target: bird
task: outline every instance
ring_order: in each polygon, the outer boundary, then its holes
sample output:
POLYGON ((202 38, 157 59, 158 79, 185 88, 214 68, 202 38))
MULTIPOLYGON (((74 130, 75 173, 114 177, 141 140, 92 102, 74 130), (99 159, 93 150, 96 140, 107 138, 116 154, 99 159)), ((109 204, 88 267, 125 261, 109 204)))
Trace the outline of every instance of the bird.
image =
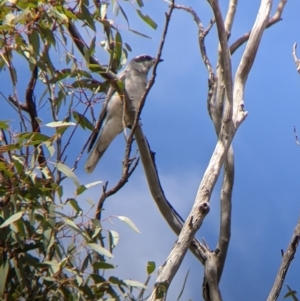
MULTIPOLYGON (((91 151, 85 164, 85 169, 87 173, 92 173, 102 156, 116 136, 123 131, 123 102, 117 91, 112 86, 109 90, 99 118, 98 126, 95 130, 88 151, 91 151), (95 142, 99 133, 98 141, 95 142)), ((141 99, 146 89, 148 80, 147 77, 150 70, 156 62, 156 58, 149 55, 144 54, 135 57, 130 61, 125 69, 118 75, 118 79, 124 83, 125 94, 129 99, 131 107, 134 111, 138 110, 141 99)), ((124 119, 126 127, 130 127, 130 121, 126 114, 124 119)), ((159 62, 163 61, 161 58, 159 62)))

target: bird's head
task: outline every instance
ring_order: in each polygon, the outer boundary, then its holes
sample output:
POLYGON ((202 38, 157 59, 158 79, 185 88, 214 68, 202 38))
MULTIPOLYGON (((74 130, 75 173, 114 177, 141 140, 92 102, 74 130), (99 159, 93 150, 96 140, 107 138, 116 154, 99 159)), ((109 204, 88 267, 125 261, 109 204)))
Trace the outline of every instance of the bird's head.
MULTIPOLYGON (((140 72, 147 74, 151 68, 155 63, 156 62, 156 58, 152 57, 149 55, 141 55, 132 59, 130 63, 131 66, 136 69, 140 72)), ((161 58, 159 61, 163 61, 161 58)))

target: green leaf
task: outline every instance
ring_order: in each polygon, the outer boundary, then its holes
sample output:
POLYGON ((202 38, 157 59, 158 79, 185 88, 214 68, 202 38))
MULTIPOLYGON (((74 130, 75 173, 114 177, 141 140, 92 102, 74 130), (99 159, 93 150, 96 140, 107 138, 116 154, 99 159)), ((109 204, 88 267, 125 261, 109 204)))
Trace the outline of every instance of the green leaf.
POLYGON ((144 5, 143 1, 141 0, 136 0, 136 1, 139 6, 139 7, 143 7, 144 5))
POLYGON ((115 248, 117 246, 119 239, 119 235, 116 231, 110 230, 109 233, 109 244, 111 249, 115 248))
POLYGON ((50 28, 40 26, 40 30, 43 38, 49 42, 55 47, 56 45, 56 40, 53 34, 52 30, 48 29, 50 28))
POLYGON ((24 158, 15 156, 12 156, 13 162, 16 169, 18 173, 18 174, 22 174, 24 171, 24 158))
POLYGON ((90 72, 84 70, 76 69, 75 71, 74 69, 70 75, 72 77, 78 77, 78 75, 86 77, 93 80, 93 78, 91 74, 90 73, 90 72))
POLYGON ((140 282, 133 280, 124 280, 124 283, 126 283, 126 285, 133 287, 139 287, 137 288, 147 289, 147 286, 144 284, 140 282))
POLYGON ((14 28, 15 27, 8 24, 4 24, 6 25, 0 25, 0 31, 2 31, 9 30, 14 28))
POLYGON ((67 251, 68 255, 72 255, 76 253, 77 248, 75 244, 73 243, 69 243, 71 244, 67 247, 67 251))
POLYGON ((29 143, 34 144, 38 144, 42 142, 45 142, 51 139, 49 136, 36 132, 26 132, 24 133, 23 133, 16 135, 18 138, 18 142, 21 143, 24 141, 22 140, 27 140, 26 143, 29 144, 29 143))
POLYGON ((46 124, 43 126, 54 128, 59 127, 74 126, 77 124, 72 122, 56 121, 58 122, 51 122, 47 124, 46 124))
POLYGON ((76 194, 77 196, 81 194, 85 191, 86 191, 86 187, 84 185, 80 185, 76 190, 76 194))
POLYGON ((3 228, 7 226, 21 218, 23 214, 23 212, 19 211, 21 212, 18 212, 9 217, 5 222, 0 225, 0 228, 3 228))
POLYGON ((83 261, 80 271, 82 273, 88 268, 90 263, 92 262, 91 256, 92 255, 88 253, 86 257, 83 261))
POLYGON ((1 274, 0 281, 0 296, 4 296, 5 288, 6 281, 10 265, 8 260, 5 261, 1 263, 3 264, 0 267, 0 276, 1 274))
POLYGON ((66 225, 68 225, 71 229, 80 234, 82 233, 82 231, 73 221, 69 219, 66 219, 64 220, 66 225))
POLYGON ((108 280, 110 282, 114 284, 116 284, 120 286, 125 285, 125 282, 121 279, 118 278, 114 276, 110 276, 108 280))
POLYGON ((55 149, 52 142, 48 141, 50 142, 45 142, 44 144, 48 151, 51 158, 55 153, 55 149))
POLYGON ((114 55, 115 67, 116 65, 117 69, 119 68, 122 55, 122 38, 119 32, 117 31, 115 36, 115 40, 114 55))
POLYGON ((102 228, 100 227, 96 227, 94 230, 94 235, 93 233, 92 238, 93 240, 96 236, 97 238, 97 235, 101 232, 102 228))
POLYGON ((7 124, 10 123, 10 120, 1 120, 0 123, 0 128, 5 130, 8 129, 9 125, 7 124))
POLYGON ((136 10, 141 19, 145 21, 148 25, 154 29, 157 29, 157 25, 151 18, 149 15, 145 15, 141 12, 142 11, 138 9, 136 10))
POLYGON ((72 198, 70 199, 69 199, 66 201, 70 203, 70 204, 77 213, 78 215, 78 213, 82 213, 82 209, 81 208, 78 204, 77 200, 76 200, 72 198))
POLYGON ((92 55, 95 53, 95 48, 96 36, 94 36, 90 44, 89 49, 89 54, 92 55))
POLYGON ((40 44, 39 35, 36 30, 32 30, 29 35, 29 39, 31 44, 32 45, 35 56, 38 56, 40 48, 40 44))
MULTIPOLYGON (((102 283, 106 282, 106 279, 103 277, 97 274, 91 274, 91 277, 95 283, 95 284, 102 283)), ((100 300, 102 301, 101 298, 100 300)), ((107 301, 107 299, 105 300, 107 301)))
POLYGON ((96 72, 106 72, 103 66, 101 66, 97 64, 88 64, 88 67, 91 71, 96 72))
POLYGON ((296 296, 297 291, 296 293, 296 291, 291 289, 289 285, 287 285, 287 287, 289 291, 288 293, 284 295, 284 299, 291 296, 293 300, 294 301, 299 301, 299 300, 296 296))
POLYGON ((103 2, 100 7, 100 17, 102 20, 106 18, 107 9, 108 7, 108 3, 103 2))
MULTIPOLYGON (((121 12, 127 23, 128 27, 131 27, 129 25, 129 21, 125 12, 119 3, 119 8, 121 12)), ((141 1, 143 0, 138 0, 141 1)))
POLYGON ((132 49, 129 44, 125 43, 124 44, 127 50, 131 52, 132 50, 132 49))
POLYGON ((93 125, 85 116, 74 110, 72 113, 73 113, 73 116, 76 121, 83 129, 87 128, 92 131, 94 130, 94 126, 93 125))
POLYGON ((148 275, 152 274, 154 271, 156 267, 156 265, 154 261, 148 261, 147 266, 147 271, 148 275))
POLYGON ((138 31, 131 29, 128 30, 136 34, 149 39, 153 39, 151 37, 144 34, 138 31))
POLYGON ((66 9, 62 6, 57 7, 58 10, 62 12, 70 19, 78 20, 77 19, 77 18, 75 14, 73 14, 71 10, 67 9, 66 9))
POLYGON ((64 68, 66 69, 56 70, 55 73, 54 77, 53 77, 49 80, 49 84, 50 83, 52 84, 62 80, 70 75, 71 71, 71 69, 69 68, 64 68))
POLYGON ((128 218, 124 216, 115 216, 119 219, 124 222, 128 225, 135 231, 140 234, 140 232, 133 222, 128 218))
POLYGON ((55 260, 49 261, 45 261, 42 263, 49 265, 51 267, 53 274, 57 273, 60 269, 59 263, 54 259, 55 260))
POLYGON ((96 29, 93 18, 92 17, 89 10, 83 2, 82 1, 81 10, 81 16, 80 16, 84 22, 85 20, 86 22, 91 28, 92 29, 95 31, 96 31, 96 29))
POLYGON ((87 189, 91 188, 92 187, 103 183, 103 181, 97 181, 84 185, 86 188, 87 189))
POLYGON ((62 163, 56 163, 55 165, 57 169, 67 176, 69 178, 73 180, 73 181, 77 188, 78 187, 80 186, 80 183, 78 179, 71 169, 66 165, 62 163))
MULTIPOLYGON (((98 93, 99 92, 104 92, 106 89, 108 84, 100 83, 97 81, 89 79, 80 79, 82 80, 77 80, 72 83, 71 86, 74 88, 86 88, 91 90, 94 91, 99 89, 98 93)), ((95 91, 94 93, 96 93, 95 91)))
POLYGON ((102 255, 112 258, 113 258, 113 256, 109 251, 97 244, 93 243, 90 243, 86 245, 88 246, 99 254, 102 255))
POLYGON ((68 23, 68 17, 64 14, 57 11, 54 7, 50 6, 48 10, 48 15, 56 19, 61 23, 68 23))
POLYGON ((114 265, 104 262, 95 262, 94 264, 93 262, 93 267, 99 269, 114 269, 115 267, 114 265))

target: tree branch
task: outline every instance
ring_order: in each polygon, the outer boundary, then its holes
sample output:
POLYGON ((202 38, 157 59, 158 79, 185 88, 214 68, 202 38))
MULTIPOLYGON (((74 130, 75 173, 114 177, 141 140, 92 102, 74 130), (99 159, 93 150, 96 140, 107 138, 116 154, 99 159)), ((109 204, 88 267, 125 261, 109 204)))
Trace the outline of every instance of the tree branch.
MULTIPOLYGON (((151 150, 139 124, 138 120, 147 95, 154 83, 156 74, 157 65, 161 56, 173 8, 171 3, 169 12, 166 15, 166 21, 157 57, 157 61, 153 68, 153 72, 152 77, 148 83, 146 90, 143 96, 139 107, 138 112, 135 116, 131 132, 134 134, 138 147, 151 194, 160 211, 171 228, 178 236, 182 228, 183 220, 173 207, 167 200, 161 186, 155 164, 151 155, 151 150)), ((71 22, 68 28, 73 40, 80 51, 84 55, 85 51, 88 50, 88 47, 75 27, 71 22)), ((199 241, 195 237, 192 241, 190 248, 193 254, 204 264, 204 260, 202 256, 204 250, 199 241)), ((113 86, 118 79, 114 72, 108 71, 102 66, 99 63, 92 55, 90 58, 90 62, 97 65, 105 71, 101 73, 102 76, 112 81, 113 86)))
POLYGON ((293 53, 292 51, 294 61, 296 65, 296 69, 299 74, 300 72, 300 60, 298 59, 296 51, 297 51, 297 43, 294 43, 293 48, 293 53))
MULTIPOLYGON (((287 3, 287 0, 281 0, 278 5, 275 13, 273 17, 269 19, 267 24, 266 27, 267 28, 268 28, 282 20, 282 18, 281 18, 285 4, 287 3)), ((230 46, 230 51, 232 55, 242 44, 244 44, 249 39, 251 32, 248 32, 238 39, 230 46)))
MULTIPOLYGON (((83 56, 85 57, 85 54, 88 53, 89 48, 85 42, 75 26, 72 22, 68 22, 68 29, 71 36, 75 44, 83 56)), ((99 62, 94 56, 90 55, 89 58, 89 64, 94 64, 98 66, 100 70, 100 75, 104 78, 111 81, 116 82, 118 81, 118 78, 115 73, 111 71, 99 63, 99 62)), ((117 92, 120 89, 116 86, 117 92)))
POLYGON ((283 282, 286 276, 287 272, 297 250, 298 244, 299 244, 300 234, 300 218, 295 228, 290 242, 287 249, 283 255, 281 264, 272 288, 269 295, 267 299, 267 301, 275 301, 277 300, 281 290, 283 282))
POLYGON ((162 285, 167 288, 170 284, 178 269, 190 244, 190 243, 196 232, 201 226, 204 219, 209 210, 209 203, 212 191, 218 178, 220 171, 228 150, 235 134, 239 126, 248 114, 242 110, 237 110, 237 108, 241 108, 242 98, 244 91, 245 82, 254 60, 261 37, 266 25, 271 7, 270 1, 263 0, 259 11, 258 16, 253 28, 253 35, 250 35, 249 42, 241 61, 237 74, 233 92, 233 85, 231 75, 231 64, 229 50, 227 44, 227 38, 222 17, 219 6, 217 1, 209 0, 215 15, 221 49, 222 61, 227 98, 219 138, 212 156, 199 187, 195 202, 189 215, 176 242, 165 263, 160 267, 155 286, 149 299, 152 301, 156 299, 159 289, 162 285))

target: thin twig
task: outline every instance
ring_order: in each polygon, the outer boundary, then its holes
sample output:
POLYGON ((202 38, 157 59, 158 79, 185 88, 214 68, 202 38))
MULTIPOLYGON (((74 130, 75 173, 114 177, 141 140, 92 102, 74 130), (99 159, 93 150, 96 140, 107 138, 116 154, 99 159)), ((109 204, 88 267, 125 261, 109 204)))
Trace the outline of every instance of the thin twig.
POLYGON ((128 166, 123 170, 121 179, 118 182, 114 187, 107 191, 107 184, 103 186, 103 192, 98 202, 95 215, 95 219, 101 220, 101 213, 103 206, 105 200, 109 197, 116 193, 126 184, 136 168, 139 162, 139 158, 133 158, 128 166), (128 168, 130 168, 132 163, 134 163, 131 169, 128 168))
POLYGON ((296 144, 300 146, 300 144, 297 133, 296 128, 294 125, 294 133, 296 141, 296 144))

